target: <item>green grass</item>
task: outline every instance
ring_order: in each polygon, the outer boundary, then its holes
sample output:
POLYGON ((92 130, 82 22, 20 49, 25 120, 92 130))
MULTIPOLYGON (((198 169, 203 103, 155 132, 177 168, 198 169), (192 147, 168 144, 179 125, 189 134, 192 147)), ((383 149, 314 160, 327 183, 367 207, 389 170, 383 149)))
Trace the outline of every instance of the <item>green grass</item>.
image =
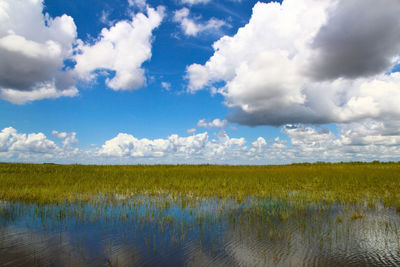
POLYGON ((162 195, 183 196, 191 198, 211 197, 222 198, 232 198, 240 201, 248 197, 255 197, 284 199, 298 201, 313 202, 373 204, 378 201, 392 207, 400 207, 400 163, 340 163, 330 164, 326 163, 281 165, 271 166, 232 166, 210 165, 162 165, 150 166, 146 165, 116 166, 82 165, 26 164, 0 163, 0 200, 40 203, 58 203, 90 200, 117 196, 122 197, 130 197, 143 194, 154 195, 162 195))

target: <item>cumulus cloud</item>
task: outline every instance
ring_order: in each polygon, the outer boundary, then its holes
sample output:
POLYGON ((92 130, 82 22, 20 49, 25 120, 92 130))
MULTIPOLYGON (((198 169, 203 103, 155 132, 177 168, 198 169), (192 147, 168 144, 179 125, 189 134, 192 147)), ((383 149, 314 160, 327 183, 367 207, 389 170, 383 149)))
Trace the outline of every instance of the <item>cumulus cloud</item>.
POLYGON ((237 156, 246 149, 244 138, 230 138, 227 134, 223 133, 216 138, 211 139, 207 132, 185 137, 181 137, 177 135, 172 135, 165 139, 156 139, 152 140, 146 139, 138 139, 131 135, 123 133, 119 134, 114 138, 105 142, 99 151, 99 156, 107 156, 121 158, 161 158, 161 160, 184 161, 198 160, 201 162, 213 160, 222 160, 237 156))
POLYGON ((332 149, 341 149, 342 147, 339 140, 335 140, 335 135, 327 129, 316 129, 312 127, 301 125, 287 125, 283 128, 283 132, 288 135, 289 138, 293 147, 291 153, 293 157, 298 159, 305 158, 311 158, 315 160, 323 160, 327 160, 329 156, 338 156, 332 149))
MULTIPOLYGON (((47 14, 43 14, 43 1, 39 0, 8 0, 0 2, 0 98, 16 104, 23 104, 27 102, 48 98, 71 97, 80 94, 75 86, 76 80, 90 81, 96 77, 100 71, 109 75, 105 83, 114 90, 127 90, 136 89, 144 85, 146 81, 144 71, 141 65, 151 57, 152 31, 159 26, 164 15, 164 7, 146 8, 146 15, 142 12, 132 16, 131 21, 120 21, 108 29, 104 28, 94 44, 88 44, 76 39, 77 35, 76 25, 71 17, 66 15, 52 18, 47 14), (64 65, 65 60, 71 60, 76 62, 75 67, 68 67, 64 65)), ((146 5, 145 1, 136 0, 129 3, 144 9, 146 5)), ((106 20, 106 12, 102 16, 106 20)))
POLYGON ((273 140, 266 141, 262 136, 252 143, 250 148, 247 153, 247 159, 251 162, 284 163, 299 162, 332 161, 330 162, 347 161, 398 160, 400 153, 400 124, 388 124, 369 120, 367 121, 340 125, 337 136, 328 129, 298 124, 292 124, 286 125, 282 128, 282 132, 289 140, 282 140, 278 137, 273 140))
POLYGON ((226 126, 227 124, 227 120, 222 120, 218 118, 215 119, 210 122, 207 122, 206 119, 202 119, 198 121, 197 125, 198 127, 209 128, 222 128, 226 126))
POLYGON ((288 134, 293 145, 293 155, 305 159, 338 161, 345 160, 373 160, 377 159, 386 160, 396 160, 400 154, 399 146, 400 142, 399 125, 387 124, 380 122, 369 120, 368 121, 353 123, 340 126, 338 136, 326 129, 322 129, 318 130, 309 126, 299 125, 297 126, 285 127, 284 132, 288 134))
POLYGON ((32 155, 38 155, 45 157, 50 157, 56 153, 60 151, 59 147, 52 141, 48 139, 43 133, 39 133, 21 134, 17 132, 13 127, 9 127, 3 129, 0 133, 0 155, 9 158, 15 156, 19 158, 28 158, 32 155))
MULTIPOLYGON (((6 127, 0 133, 0 159, 9 161, 43 162, 50 161, 76 162, 78 160, 84 160, 83 158, 79 158, 79 149, 71 146, 77 144, 76 133, 74 132, 69 133, 54 131, 51 133, 58 138, 63 139, 63 146, 61 147, 51 140, 43 133, 20 133, 12 127, 6 127)), ((88 157, 86 152, 84 154, 88 157)))
POLYGON ((282 136, 271 139, 260 137, 250 143, 244 138, 233 138, 223 131, 211 136, 206 132, 184 136, 174 134, 164 138, 152 139, 144 138, 140 139, 128 133, 121 133, 105 142, 102 146, 89 149, 80 149, 72 146, 77 144, 76 132, 64 132, 52 131, 54 137, 63 140, 63 145, 59 146, 42 133, 19 133, 12 127, 4 128, 0 133, 0 161, 9 161, 45 162, 50 161, 64 163, 130 163, 219 163, 242 164, 278 164, 296 162, 331 161, 345 161, 398 160, 400 156, 400 123, 396 122, 385 123, 371 120, 361 122, 338 125, 337 135, 325 128, 301 124, 289 124, 282 127, 282 136))
POLYGON ((145 138, 143 139, 138 139, 131 135, 123 133, 120 133, 114 138, 105 142, 100 151, 100 155, 117 156, 140 157, 161 157, 165 155, 165 153, 171 151, 185 155, 192 154, 194 153, 203 147, 207 141, 208 135, 205 133, 185 138, 180 137, 176 135, 172 135, 166 139, 160 139, 150 140, 145 138))
POLYGON ((190 36, 197 36, 199 33, 213 30, 214 31, 219 31, 221 27, 226 26, 230 26, 225 22, 215 18, 210 19, 204 23, 199 22, 198 19, 190 18, 190 12, 188 8, 183 8, 174 12, 174 16, 173 18, 175 22, 179 23, 181 28, 185 35, 190 36))
POLYGON ((56 136, 58 138, 63 140, 63 146, 66 147, 70 147, 73 145, 78 144, 78 140, 76 137, 76 132, 59 132, 55 130, 53 130, 52 133, 52 135, 56 136))
POLYGON ((216 91, 225 97, 225 104, 235 112, 227 118, 231 121, 246 125, 280 125, 298 123, 322 124, 327 123, 360 122, 367 119, 386 121, 400 119, 400 106, 396 104, 400 95, 400 82, 398 73, 389 73, 398 60, 400 51, 400 20, 397 15, 400 7, 400 2, 394 0, 366 1, 372 5, 366 5, 364 1, 356 0, 348 1, 284 0, 281 4, 276 2, 268 3, 256 3, 250 21, 233 36, 225 36, 213 44, 214 53, 205 64, 193 64, 187 67, 188 89, 191 93, 206 88, 216 91), (372 6, 369 12, 359 12, 372 6))
POLYGON ((77 36, 75 22, 70 16, 64 15, 52 18, 47 14, 43 14, 43 2, 38 0, 4 0, 0 4, 0 98, 18 104, 45 98, 56 98, 62 96, 75 96, 78 92, 74 85, 74 80, 69 70, 63 70, 65 60, 72 57, 73 45, 77 36))
POLYGON ((107 141, 98 152, 97 156, 112 159, 123 159, 129 163, 129 159, 146 162, 150 159, 157 160, 154 162, 187 163, 200 163, 204 162, 219 163, 234 163, 244 164, 248 163, 265 164, 278 164, 296 162, 331 161, 354 161, 361 160, 365 161, 378 160, 397 160, 400 155, 400 123, 385 123, 370 120, 362 122, 346 124, 338 126, 338 135, 326 128, 317 127, 301 124, 288 124, 281 129, 285 139, 278 137, 267 140, 263 137, 259 137, 248 145, 245 138, 232 138, 224 131, 213 137, 209 136, 208 133, 201 133, 186 137, 181 137, 177 135, 172 135, 164 139, 138 139, 129 134, 119 134, 114 138, 107 141))
POLYGON ((74 57, 76 64, 74 71, 79 78, 83 80, 89 81, 97 77, 96 71, 101 70, 105 70, 115 72, 115 76, 106 78, 106 85, 114 90, 131 90, 139 88, 144 85, 146 80, 144 70, 141 66, 143 63, 151 58, 152 31, 161 24, 164 14, 164 7, 161 6, 156 9, 147 7, 147 16, 142 13, 138 13, 132 17, 131 21, 121 21, 117 23, 109 29, 105 28, 102 30, 99 38, 93 45, 83 44, 79 45, 79 53, 74 57))

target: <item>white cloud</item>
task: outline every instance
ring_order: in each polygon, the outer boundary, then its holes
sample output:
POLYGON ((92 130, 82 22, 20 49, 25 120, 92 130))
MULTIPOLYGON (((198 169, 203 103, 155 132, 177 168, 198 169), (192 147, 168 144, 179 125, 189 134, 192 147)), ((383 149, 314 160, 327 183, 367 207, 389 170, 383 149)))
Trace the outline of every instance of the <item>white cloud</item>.
POLYGON ((206 123, 205 119, 202 119, 198 121, 197 126, 206 128, 207 126, 208 128, 208 123, 206 123))
POLYGON ((361 161, 384 160, 392 160, 397 161, 400 155, 400 124, 386 124, 370 120, 364 122, 348 124, 339 126, 339 132, 337 136, 327 129, 323 128, 317 128, 300 124, 296 125, 287 125, 282 128, 282 133, 288 137, 289 141, 281 140, 278 136, 275 140, 267 142, 262 138, 258 138, 252 145, 247 153, 248 159, 257 162, 280 163, 326 161, 361 161))
POLYGON ((10 161, 40 162, 53 161, 72 162, 86 159, 79 156, 84 155, 88 158, 90 158, 87 153, 81 151, 77 148, 71 146, 77 144, 76 134, 75 132, 67 133, 53 131, 52 134, 59 138, 63 139, 63 147, 59 147, 55 142, 47 138, 45 134, 41 133, 18 133, 17 130, 12 127, 8 127, 3 129, 0 133, 0 159, 10 161))
POLYGON ((249 152, 250 154, 253 153, 261 153, 266 146, 267 144, 266 140, 262 137, 259 137, 256 141, 252 142, 252 145, 249 152))
POLYGON ((282 128, 282 132, 288 140, 277 138, 268 141, 264 138, 260 137, 246 146, 247 141, 243 138, 231 138, 225 132, 221 132, 212 139, 206 132, 186 137, 180 137, 174 134, 165 139, 138 139, 128 134, 120 134, 105 143, 99 151, 98 156, 126 162, 130 159, 136 162, 152 162, 181 163, 199 163, 206 162, 210 163, 271 164, 298 162, 329 161, 355 161, 360 160, 364 161, 379 160, 398 160, 400 153, 400 124, 385 124, 374 121, 366 121, 361 123, 340 125, 337 136, 327 129, 308 126, 300 124, 294 125, 287 125, 282 128))
POLYGON ((380 147, 397 147, 400 143, 400 122, 387 122, 367 121, 360 123, 354 123, 342 126, 339 134, 342 145, 357 147, 367 147, 371 146, 380 147))
POLYGON ((283 125, 289 123, 312 123, 316 124, 352 122, 370 119, 383 121, 399 120, 400 116, 400 87, 399 73, 386 74, 398 61, 400 50, 400 18, 397 14, 400 9, 400 2, 395 0, 380 2, 368 0, 368 6, 362 0, 347 1, 285 0, 280 4, 276 2, 268 3, 258 3, 254 6, 252 16, 248 24, 238 30, 235 36, 225 36, 213 44, 214 54, 205 64, 193 64, 187 67, 188 89, 191 93, 208 87, 214 92, 216 83, 224 82, 216 91, 225 97, 225 104, 235 112, 228 119, 237 123, 254 126, 259 125, 283 125), (373 7, 370 12, 355 12, 359 6, 360 11, 370 7, 370 3, 373 7), (337 53, 340 57, 340 62, 329 60, 335 58, 337 53), (341 25, 343 21, 347 21, 346 26, 341 25), (344 37, 347 42, 341 42, 344 37), (367 54, 374 55, 367 58, 367 54))
POLYGON ((147 5, 146 0, 128 0, 129 7, 130 6, 136 6, 140 9, 144 10, 145 9, 147 5))
POLYGON ((66 147, 70 147, 73 145, 74 145, 78 144, 78 140, 76 137, 76 132, 68 132, 70 133, 64 132, 59 132, 53 129, 52 134, 55 136, 60 139, 63 139, 63 146, 66 147))
POLYGON ((64 139, 68 136, 68 133, 66 132, 59 132, 55 130, 53 130, 52 133, 52 135, 56 136, 57 138, 64 139))
POLYGON ((182 3, 185 4, 193 5, 198 4, 205 4, 211 1, 212 0, 181 0, 182 3))
POLYGON ((125 157, 129 158, 146 157, 163 158, 163 160, 180 161, 184 160, 186 161, 197 160, 199 161, 224 160, 239 154, 247 148, 244 145, 246 141, 242 138, 231 138, 224 133, 215 139, 210 139, 207 132, 185 137, 181 137, 177 135, 172 135, 165 139, 156 139, 152 140, 146 139, 138 139, 131 135, 120 133, 114 138, 105 142, 99 152, 99 156, 125 157))
POLYGON ((52 82, 46 84, 42 84, 42 86, 35 87, 32 91, 20 91, 12 89, 0 89, 0 98, 8 101, 14 104, 23 104, 37 100, 46 99, 53 99, 61 97, 73 97, 78 95, 79 91, 74 87, 64 90, 58 90, 52 82))
POLYGON ((188 134, 194 134, 196 132, 196 128, 191 128, 186 131, 188 134))
POLYGON ((0 133, 0 156, 11 157, 16 156, 19 158, 28 158, 32 155, 39 155, 42 157, 49 157, 60 151, 60 148, 52 141, 47 139, 47 137, 42 133, 19 134, 13 127, 9 127, 3 129, 0 133))
POLYGON ((283 132, 288 135, 290 139, 293 146, 300 146, 304 148, 320 149, 321 148, 327 146, 328 143, 335 138, 334 134, 327 129, 321 129, 317 130, 317 129, 311 127, 307 127, 303 125, 287 125, 283 128, 283 132))
POLYGON ((64 65, 64 60, 72 57, 73 44, 77 36, 75 22, 70 16, 64 15, 52 18, 47 14, 43 15, 43 3, 39 0, 2 0, 0 6, 0 98, 18 104, 45 98, 55 98, 63 96, 77 96, 77 90, 74 85, 74 81, 70 72, 61 70, 64 65))
POLYGON ((300 124, 285 125, 282 129, 282 138, 268 139, 260 137, 248 144, 245 138, 231 138, 224 130, 211 137, 207 132, 186 136, 171 135, 167 138, 151 139, 144 138, 139 139, 130 134, 122 133, 107 141, 100 147, 94 147, 90 149, 81 149, 73 147, 77 143, 76 132, 51 132, 55 137, 63 140, 63 145, 59 146, 42 133, 19 133, 12 127, 4 128, 0 133, 0 161, 52 162, 67 163, 90 163, 99 164, 122 163, 126 164, 141 163, 219 163, 242 164, 276 164, 296 162, 329 161, 345 161, 398 160, 400 156, 400 123, 396 122, 385 123, 369 120, 362 122, 340 125, 336 135, 327 129, 300 124))
MULTIPOLYGON (((146 81, 142 64, 151 58, 151 43, 153 39, 152 32, 162 21, 164 14, 164 7, 149 8, 144 0, 130 0, 129 3, 136 6, 145 11, 132 16, 131 21, 120 21, 110 28, 104 28, 97 40, 93 45, 85 43, 81 40, 77 40, 77 30, 74 21, 70 16, 64 15, 52 18, 47 14, 43 14, 43 0, 2 0, 0 6, 0 98, 15 104, 22 104, 40 99, 77 96, 79 92, 75 86, 77 80, 92 81, 100 72, 107 74, 106 85, 115 90, 129 90, 136 89, 144 85, 146 81), (77 61, 73 68, 64 65, 65 60, 77 61)), ((107 12, 103 12, 101 19, 105 23, 110 23, 107 12)))
POLYGON ((166 153, 173 152, 183 157, 195 154, 206 144, 208 137, 207 133, 200 134, 184 138, 176 135, 172 135, 166 139, 160 139, 150 140, 145 138, 143 139, 138 139, 131 135, 123 133, 120 133, 114 138, 105 142, 100 151, 100 155, 130 157, 160 157, 165 156, 166 153))
POLYGON ((219 31, 221 27, 226 26, 230 26, 225 22, 221 20, 214 18, 210 19, 204 23, 198 22, 198 19, 190 18, 190 12, 188 8, 183 8, 174 12, 174 21, 180 24, 180 26, 185 35, 192 36, 197 36, 200 32, 215 31, 219 31))
POLYGON ((121 21, 117 23, 109 29, 105 28, 102 30, 99 38, 95 44, 91 45, 85 44, 81 44, 79 48, 80 53, 75 56, 76 64, 74 71, 81 79, 89 81, 96 77, 95 70, 107 70, 115 72, 115 76, 111 78, 106 79, 106 85, 114 90, 131 90, 139 88, 144 85, 146 81, 143 68, 141 67, 143 63, 151 58, 151 54, 152 31, 161 24, 164 14, 164 7, 153 8, 147 7, 147 17, 144 13, 139 13, 133 16, 131 21, 121 21))
POLYGON ((114 20, 110 20, 110 11, 108 10, 103 10, 100 17, 100 22, 106 25, 111 26, 113 25, 115 21, 114 20))
POLYGON ((354 123, 341 126, 337 138, 334 134, 327 130, 318 131, 314 128, 301 126, 294 129, 288 130, 288 134, 295 147, 296 155, 300 155, 301 157, 316 160, 346 161, 351 160, 373 160, 377 159, 386 160, 397 160, 400 155, 400 151, 399 147, 400 141, 400 124, 394 125, 386 124, 379 122, 369 120, 362 122, 354 123))
POLYGON ((198 127, 209 128, 222 128, 226 126, 227 125, 227 121, 226 120, 222 120, 218 118, 216 118, 210 122, 206 122, 206 119, 202 119, 198 121, 197 125, 198 127))
POLYGON ((171 88, 171 84, 167 82, 161 82, 161 86, 167 91, 169 91, 171 88))
POLYGON ((114 138, 105 142, 105 143, 99 151, 99 156, 108 156, 120 158, 160 158, 160 160, 176 162, 189 161, 208 162, 212 160, 226 160, 229 158, 237 156, 246 149, 244 138, 231 138, 224 133, 214 139, 210 139, 207 132, 185 137, 181 137, 177 135, 172 135, 165 139, 156 139, 152 140, 146 139, 138 139, 131 135, 122 133, 119 134, 114 138))

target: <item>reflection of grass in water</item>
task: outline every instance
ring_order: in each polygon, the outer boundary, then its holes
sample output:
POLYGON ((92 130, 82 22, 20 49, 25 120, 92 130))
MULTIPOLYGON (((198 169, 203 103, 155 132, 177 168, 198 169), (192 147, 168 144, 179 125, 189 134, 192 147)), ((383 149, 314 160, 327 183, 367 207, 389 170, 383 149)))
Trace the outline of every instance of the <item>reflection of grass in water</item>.
MULTIPOLYGON (((283 237, 282 231, 273 227, 285 221, 289 220, 289 213, 295 215, 296 209, 291 205, 282 201, 278 202, 261 200, 246 200, 240 205, 231 200, 215 200, 191 201, 185 208, 181 207, 182 198, 174 199, 162 196, 155 197, 142 197, 122 202, 116 202, 110 205, 108 201, 103 203, 99 201, 95 205, 87 203, 82 205, 78 204, 65 204, 61 205, 51 204, 34 204, 10 203, 3 207, 0 217, 0 222, 7 222, 13 224, 22 217, 26 222, 27 226, 38 227, 45 229, 56 229, 60 227, 98 223, 105 223, 109 225, 135 225, 135 229, 140 233, 144 228, 153 227, 155 233, 168 236, 169 242, 178 244, 184 242, 189 233, 197 232, 199 239, 210 244, 215 243, 210 239, 210 234, 217 225, 229 224, 235 229, 243 228, 249 231, 257 231, 260 238, 265 230, 262 226, 269 220, 273 221, 268 225, 274 234, 274 239, 283 237), (258 228, 253 228, 252 225, 258 225, 258 228), (281 218, 288 216, 285 220, 281 218)), ((152 238, 148 235, 148 247, 153 246, 152 238)))
MULTIPOLYGON (((62 229, 67 231, 70 226, 73 233, 74 229, 87 229, 83 225, 90 227, 93 223, 106 224, 111 229, 117 229, 128 245, 134 238, 139 238, 138 242, 155 255, 162 255, 163 244, 170 246, 182 246, 187 241, 196 240, 195 244, 204 253, 209 253, 214 259, 219 253, 232 252, 243 247, 252 249, 252 255, 258 257, 253 265, 263 265, 264 262, 273 265, 284 265, 286 256, 293 247, 300 246, 322 251, 337 246, 341 248, 354 246, 353 236, 357 237, 353 232, 359 228, 372 232, 379 236, 384 228, 387 236, 398 234, 399 225, 395 220, 391 221, 379 216, 370 216, 375 209, 369 210, 367 206, 318 203, 309 203, 297 200, 291 201, 254 198, 243 199, 241 204, 231 199, 212 198, 197 200, 189 198, 164 195, 148 196, 141 195, 124 201, 100 200, 94 203, 35 204, 7 203, 0 209, 10 215, 8 219, 0 217, 0 224, 8 220, 20 221, 23 215, 24 226, 42 229, 62 229), (356 212, 366 214, 363 220, 354 220, 350 217, 356 212), (337 223, 339 217, 341 222, 337 223)), ((109 262, 115 266, 119 259, 114 257, 109 262)), ((15 225, 12 221, 3 225, 15 225)), ((394 210, 384 209, 394 214, 394 210)), ((110 255, 112 247, 110 243, 110 255)))
MULTIPOLYGON (((171 244, 181 244, 187 239, 195 238, 208 249, 213 243, 217 247, 211 251, 218 251, 220 242, 218 234, 222 227, 227 227, 225 239, 237 239, 256 244, 270 244, 270 248, 290 247, 300 241, 323 248, 347 242, 351 244, 352 231, 357 230, 358 225, 370 225, 368 210, 378 202, 394 208, 400 209, 400 163, 373 164, 347 163, 343 164, 301 164, 282 166, 102 166, 64 165, 0 164, 0 199, 8 202, 0 202, 0 223, 13 224, 22 216, 27 217, 26 222, 32 221, 33 227, 56 228, 95 223, 106 224, 126 225, 139 236, 146 232, 143 242, 156 254, 162 251, 154 237, 163 237, 171 244), (356 221, 354 214, 365 214, 364 218, 356 221), (30 205, 20 203, 36 203, 30 205)), ((398 233, 398 223, 390 221, 383 225, 378 217, 374 230, 379 234, 382 229, 388 229, 387 233, 398 233)), ((272 257, 266 249, 257 252, 267 260, 272 257)), ((276 251, 274 263, 279 263, 284 255, 276 251)))
POLYGON ((139 194, 152 195, 166 194, 173 196, 184 196, 195 199, 205 197, 232 198, 239 202, 248 197, 258 197, 313 202, 366 203, 372 204, 380 200, 387 206, 394 206, 400 209, 400 163, 379 163, 297 164, 281 166, 230 166, 196 165, 116 166, 57 165, 43 164, 14 164, 2 163, 0 167, 0 199, 10 201, 17 201, 43 203, 59 203, 81 201, 94 201, 107 199, 111 201, 122 200, 139 194))

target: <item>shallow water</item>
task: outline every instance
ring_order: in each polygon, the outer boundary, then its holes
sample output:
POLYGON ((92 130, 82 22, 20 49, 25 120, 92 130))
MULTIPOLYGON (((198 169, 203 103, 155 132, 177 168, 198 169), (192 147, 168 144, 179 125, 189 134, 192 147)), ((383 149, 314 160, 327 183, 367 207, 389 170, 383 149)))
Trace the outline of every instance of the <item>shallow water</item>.
POLYGON ((326 204, 305 204, 270 200, 250 199, 240 204, 234 201, 210 199, 195 200, 175 199, 164 197, 138 197, 134 199, 98 202, 89 204, 81 203, 62 205, 40 205, 0 202, 0 266, 45 266, 49 265, 64 266, 237 266, 400 266, 400 215, 394 210, 381 207, 372 208, 326 204))

